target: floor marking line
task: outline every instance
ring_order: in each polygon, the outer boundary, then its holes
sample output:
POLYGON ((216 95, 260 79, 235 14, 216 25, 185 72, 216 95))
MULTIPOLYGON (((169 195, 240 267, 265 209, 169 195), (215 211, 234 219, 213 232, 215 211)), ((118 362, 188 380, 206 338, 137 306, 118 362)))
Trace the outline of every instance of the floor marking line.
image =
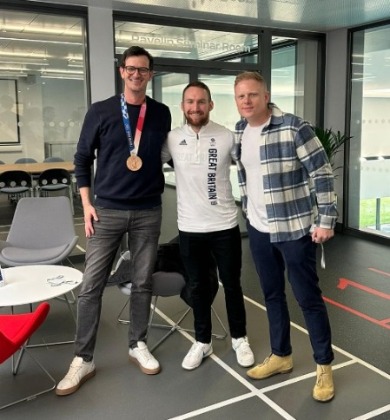
MULTIPOLYGON (((257 397, 265 403, 269 407, 280 415, 283 419, 290 420, 296 420, 292 416, 268 397, 265 393, 275 389, 282 388, 305 379, 316 376, 316 372, 312 372, 263 388, 258 389, 213 353, 209 357, 218 364, 235 379, 245 386, 251 392, 227 400, 221 401, 212 405, 170 418, 169 420, 183 420, 221 408, 252 397, 257 397)), ((340 369, 344 367, 358 363, 386 378, 390 380, 390 375, 380 370, 336 346, 332 345, 333 348, 342 354, 350 358, 351 360, 332 366, 333 369, 340 369)), ((379 414, 390 410, 389 405, 381 408, 351 420, 364 420, 372 418, 377 412, 379 414)), ((154 311, 172 327, 176 323, 164 313, 156 307, 154 311)), ((195 341, 194 337, 187 332, 179 328, 177 331, 191 342, 195 341)), ((244 299, 255 306, 265 311, 267 310, 263 305, 245 296, 244 299)), ((291 326, 308 335, 307 330, 291 321, 291 326)))
POLYGON ((234 397, 202 408, 191 411, 181 415, 169 418, 169 420, 182 420, 186 419, 191 418, 197 415, 202 414, 213 411, 220 408, 251 398, 256 396, 254 394, 250 392, 250 393, 242 395, 238 397, 234 397))
POLYGON ((354 309, 348 306, 342 304, 338 302, 324 296, 323 295, 323 299, 327 302, 342 309, 368 321, 382 327, 386 329, 390 329, 390 325, 387 325, 387 319, 383 320, 379 320, 375 318, 373 318, 368 315, 354 309))
POLYGON ((390 294, 385 293, 373 288, 364 285, 354 281, 344 278, 339 278, 339 282, 337 286, 338 289, 344 290, 349 286, 362 290, 368 293, 385 299, 390 300, 390 294))
POLYGON ((383 271, 373 268, 368 268, 368 270, 375 272, 379 274, 383 274, 382 275, 390 277, 390 273, 383 271))
MULTIPOLYGON (((262 400, 275 411, 282 416, 285 420, 295 420, 286 411, 279 406, 266 396, 265 396, 263 392, 257 388, 248 380, 243 377, 224 362, 217 356, 213 353, 208 357, 218 364, 235 379, 243 385, 250 390, 252 395, 254 394, 262 400)), ((169 324, 174 326, 175 322, 156 307, 155 312, 169 324)), ((195 341, 194 337, 187 332, 183 330, 176 330, 188 339, 193 342, 195 341)), ((176 419, 184 419, 189 417, 179 417, 176 419)))
MULTIPOLYGON (((219 365, 235 379, 249 389, 249 393, 230 399, 175 417, 169 420, 184 420, 203 413, 210 412, 222 407, 256 396, 264 402, 268 406, 286 420, 294 420, 294 418, 281 407, 269 398, 266 393, 276 389, 282 388, 287 386, 316 376, 316 372, 312 372, 263 388, 257 388, 228 365, 213 353, 210 358, 219 365)), ((336 350, 350 358, 351 360, 331 366, 334 371, 354 364, 360 364, 390 380, 390 376, 369 364, 336 346, 331 346, 336 350)), ((176 323, 159 309, 155 308, 156 313, 170 325, 174 325, 176 323)), ((195 341, 194 337, 185 331, 178 329, 177 331, 191 341, 195 341)), ((308 335, 306 330, 295 323, 290 324, 308 335)), ((244 296, 246 300, 263 309, 262 305, 244 296)))
POLYGON ((356 417, 350 420, 367 420, 389 411, 390 411, 390 404, 387 405, 380 408, 367 413, 358 417, 356 417))
POLYGON ((268 397, 262 392, 257 396, 271 408, 276 412, 281 415, 284 419, 289 420, 297 420, 293 417, 286 411, 281 407, 274 402, 273 400, 268 397))
MULTIPOLYGON (((390 380, 390 375, 383 371, 370 364, 359 358, 347 351, 337 346, 332 344, 332 348, 345 356, 357 361, 360 364, 364 366, 382 376, 390 380)), ((250 298, 244 296, 244 299, 263 310, 266 312, 266 308, 264 306, 250 298)), ((294 322, 291 322, 291 326, 308 335, 308 331, 294 322)))
MULTIPOLYGON (((296 383, 300 382, 307 379, 314 377, 316 377, 316 371, 314 371, 309 373, 302 375, 271 385, 264 388, 260 388, 259 390, 263 393, 267 393, 274 390, 296 383)), ((332 365, 332 369, 333 371, 351 365, 358 363, 354 360, 349 360, 351 361, 344 362, 336 365, 332 365)))
MULTIPOLYGON (((215 361, 219 365, 232 376, 241 383, 252 392, 256 392, 258 389, 234 370, 217 356, 213 353, 208 357, 215 361)), ((174 321, 172 320, 157 308, 155 310, 165 321, 171 325, 174 325, 174 321)), ((194 337, 187 332, 182 330, 179 328, 177 331, 184 335, 187 338, 191 340, 189 341, 195 342, 194 337)))

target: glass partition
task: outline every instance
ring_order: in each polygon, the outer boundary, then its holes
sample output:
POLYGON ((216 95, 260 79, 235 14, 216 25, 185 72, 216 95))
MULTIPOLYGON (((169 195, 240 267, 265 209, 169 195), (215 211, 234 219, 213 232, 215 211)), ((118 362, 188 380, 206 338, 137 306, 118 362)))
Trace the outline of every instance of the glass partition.
MULTIPOLYGON (((155 57, 155 73, 152 92, 148 94, 169 106, 172 116, 172 128, 183 124, 183 116, 180 106, 183 89, 187 83, 196 80, 201 80, 209 86, 215 106, 211 113, 211 119, 233 130, 240 117, 237 111, 234 98, 234 79, 238 73, 245 70, 258 71, 264 74, 269 85, 272 99, 283 111, 295 113, 313 123, 317 123, 323 110, 323 105, 320 101, 319 88, 323 82, 323 74, 318 69, 323 44, 320 36, 295 37, 283 35, 260 29, 241 33, 219 30, 170 26, 165 23, 160 25, 142 21, 135 16, 132 21, 126 21, 119 15, 114 17, 115 37, 115 53, 118 62, 123 51, 131 45, 140 45, 147 49, 155 57)), ((232 172, 232 181, 236 199, 239 199, 236 175, 232 172)), ((167 183, 174 184, 174 173, 170 172, 165 174, 167 183)), ((122 89, 122 82, 118 80, 118 89, 122 89)))
POLYGON ((12 163, 20 157, 30 157, 41 163, 47 157, 60 157, 66 161, 72 161, 81 125, 87 106, 86 65, 85 61, 86 51, 85 21, 84 17, 59 15, 31 12, 0 10, 0 132, 5 133, 0 135, 0 159, 6 163, 12 163), (13 114, 14 118, 8 119, 13 114))
POLYGON ((352 138, 350 142, 348 177, 348 227, 383 236, 390 237, 390 142, 388 138, 390 130, 390 45, 388 41, 390 37, 390 24, 373 28, 357 31, 352 34, 351 77, 351 103, 350 134, 352 138))
POLYGON ((286 45, 275 46, 272 50, 271 82, 272 90, 272 102, 276 103, 278 107, 287 112, 296 113, 295 101, 296 95, 296 43, 291 44, 289 43, 286 45))
POLYGON ((210 75, 200 74, 198 79, 207 84, 211 91, 214 107, 210 114, 210 118, 216 122, 227 127, 234 132, 236 122, 240 119, 236 106, 234 96, 234 84, 235 76, 223 75, 210 75))
POLYGON ((173 128, 183 125, 183 113, 181 109, 182 92, 184 88, 189 82, 189 74, 185 73, 161 72, 156 72, 153 79, 153 96, 158 98, 170 108, 172 119, 172 128, 173 128))
POLYGON ((124 21, 115 21, 115 54, 121 54, 130 45, 141 45, 149 51, 154 57, 199 60, 232 60, 233 57, 245 56, 258 48, 258 34, 252 34, 207 30, 180 27, 128 22, 124 21))
POLYGON ((280 108, 285 112, 289 112, 297 115, 309 121, 314 125, 320 125, 318 90, 321 82, 318 72, 318 66, 319 44, 318 40, 280 37, 274 37, 272 41, 271 90, 271 100, 280 108))

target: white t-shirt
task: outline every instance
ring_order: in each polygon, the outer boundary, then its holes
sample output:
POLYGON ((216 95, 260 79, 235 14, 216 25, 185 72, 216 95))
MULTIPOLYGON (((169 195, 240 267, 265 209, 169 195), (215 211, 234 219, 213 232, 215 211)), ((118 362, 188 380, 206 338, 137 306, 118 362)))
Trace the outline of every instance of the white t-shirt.
POLYGON ((237 226, 237 206, 234 199, 230 180, 231 152, 234 142, 234 134, 225 127, 211 121, 195 133, 188 124, 170 131, 167 140, 162 152, 162 162, 168 161, 170 156, 173 159, 176 183, 178 216, 178 226, 180 231, 205 233, 229 229, 237 226))
POLYGON ((265 145, 261 133, 265 125, 269 124, 269 120, 262 125, 253 127, 248 124, 245 128, 242 137, 241 161, 245 168, 246 174, 247 200, 247 216, 251 225, 257 230, 261 232, 269 232, 269 228, 264 197, 263 180, 263 174, 260 156, 260 147, 265 145))

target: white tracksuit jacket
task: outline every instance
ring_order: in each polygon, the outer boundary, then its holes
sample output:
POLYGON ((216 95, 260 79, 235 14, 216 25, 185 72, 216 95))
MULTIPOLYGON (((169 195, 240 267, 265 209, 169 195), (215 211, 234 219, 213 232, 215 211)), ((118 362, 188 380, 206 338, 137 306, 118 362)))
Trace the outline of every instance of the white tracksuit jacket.
POLYGON ((187 232, 211 232, 229 229, 237 226, 237 207, 232 194, 232 189, 230 181, 230 166, 232 162, 231 153, 234 141, 234 134, 225 127, 210 121, 207 125, 203 126, 199 133, 195 133, 190 126, 186 124, 171 131, 168 135, 167 141, 162 152, 162 159, 164 163, 172 158, 174 165, 177 195, 178 219, 179 230, 187 232))

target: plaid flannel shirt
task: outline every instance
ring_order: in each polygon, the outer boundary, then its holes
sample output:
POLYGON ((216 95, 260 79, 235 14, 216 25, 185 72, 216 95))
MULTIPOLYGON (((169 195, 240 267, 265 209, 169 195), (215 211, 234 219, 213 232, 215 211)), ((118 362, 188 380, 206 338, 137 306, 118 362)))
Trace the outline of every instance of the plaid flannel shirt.
MULTIPOLYGON (((334 229, 338 214, 335 201, 333 172, 325 152, 309 123, 292 114, 284 113, 274 104, 269 104, 272 111, 270 124, 263 129, 261 136, 265 137, 265 141, 259 150, 259 162, 262 166, 263 178, 258 182, 263 182, 264 196, 269 225, 271 242, 278 242, 295 240, 309 233, 313 226, 334 229)), ((246 213, 247 201, 245 169, 241 161, 241 140, 247 121, 243 119, 236 124, 234 149, 232 154, 237 166, 238 180, 242 203, 242 210, 246 213)))

